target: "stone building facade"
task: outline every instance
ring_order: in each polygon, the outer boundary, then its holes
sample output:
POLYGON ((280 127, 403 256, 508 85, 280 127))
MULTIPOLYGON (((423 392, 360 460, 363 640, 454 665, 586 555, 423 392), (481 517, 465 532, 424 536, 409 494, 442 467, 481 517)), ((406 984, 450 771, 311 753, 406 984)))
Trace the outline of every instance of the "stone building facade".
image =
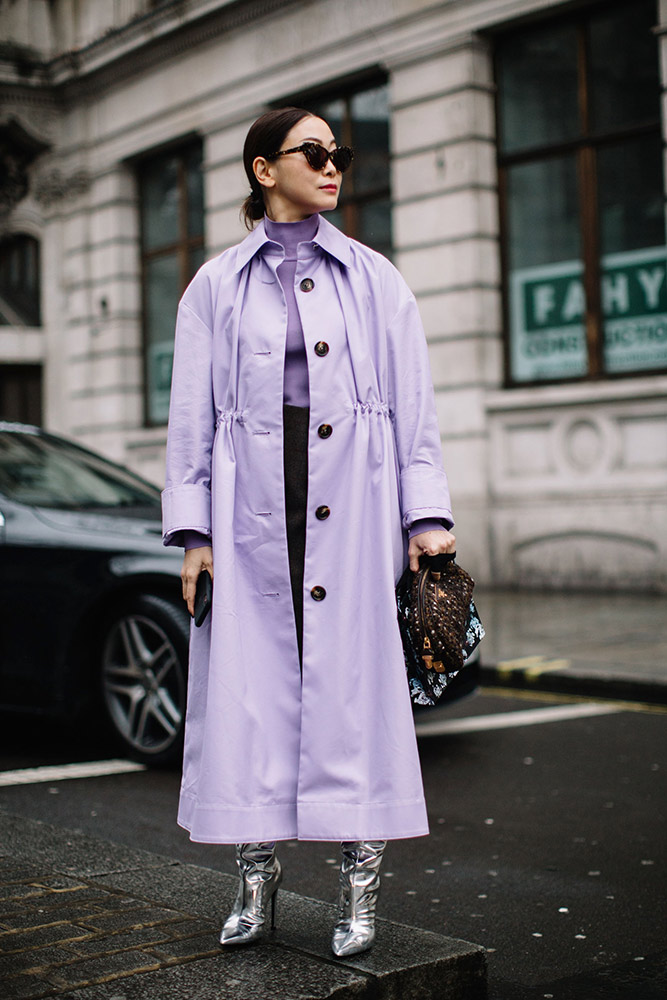
POLYGON ((0 211, 0 418, 35 420, 127 464, 159 484, 162 477, 174 312, 179 293, 200 262, 243 238, 238 206, 248 191, 239 158, 247 126, 267 107, 296 102, 324 113, 343 142, 352 138, 358 150, 347 203, 334 221, 391 255, 418 298, 428 338, 447 469, 452 487, 462 559, 480 582, 521 586, 667 588, 667 295, 663 161, 666 0, 215 0, 0 0, 0 154, 3 171, 0 211))

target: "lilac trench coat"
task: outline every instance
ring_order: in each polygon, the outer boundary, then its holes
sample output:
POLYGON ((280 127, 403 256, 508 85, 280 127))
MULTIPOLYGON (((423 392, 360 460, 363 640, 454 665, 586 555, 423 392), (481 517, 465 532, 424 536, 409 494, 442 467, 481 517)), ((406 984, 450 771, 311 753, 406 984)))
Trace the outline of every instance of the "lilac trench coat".
POLYGON ((214 578, 212 613, 201 628, 192 627, 184 760, 178 820, 196 842, 229 843, 281 840, 362 840, 404 838, 429 833, 394 593, 407 556, 406 528, 419 517, 451 518, 426 343, 414 298, 394 266, 381 255, 345 236, 321 217, 315 241, 299 244, 295 291, 305 339, 310 380, 309 469, 304 583, 303 674, 299 665, 286 536, 282 437, 283 377, 287 309, 277 270, 284 252, 267 238, 262 221, 243 242, 203 265, 179 303, 167 450, 167 483, 163 495, 164 544, 180 544, 184 528, 212 535, 214 578), (314 513, 320 504, 331 508, 330 518, 318 521, 314 513), (313 350, 320 340, 330 345, 325 357, 313 350), (325 588, 325 599, 313 599, 313 587, 325 588))

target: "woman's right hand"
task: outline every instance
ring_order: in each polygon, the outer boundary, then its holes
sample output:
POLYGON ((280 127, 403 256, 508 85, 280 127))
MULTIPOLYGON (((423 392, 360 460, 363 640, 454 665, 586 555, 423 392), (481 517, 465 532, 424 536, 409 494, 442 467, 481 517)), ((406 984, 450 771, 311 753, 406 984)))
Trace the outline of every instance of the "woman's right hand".
POLYGON ((194 616, 194 606, 197 581, 200 574, 203 570, 207 570, 213 580, 213 552, 211 546, 202 546, 185 551, 181 574, 183 599, 186 603, 190 615, 194 616))

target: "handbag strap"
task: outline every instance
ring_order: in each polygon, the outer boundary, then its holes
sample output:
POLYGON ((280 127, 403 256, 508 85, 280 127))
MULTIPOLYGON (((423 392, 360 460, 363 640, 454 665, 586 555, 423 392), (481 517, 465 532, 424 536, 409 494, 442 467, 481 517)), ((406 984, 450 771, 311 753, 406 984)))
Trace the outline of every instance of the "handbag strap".
POLYGON ((435 555, 420 555, 420 566, 424 567, 436 572, 442 571, 447 564, 455 560, 456 552, 450 553, 442 553, 435 555))

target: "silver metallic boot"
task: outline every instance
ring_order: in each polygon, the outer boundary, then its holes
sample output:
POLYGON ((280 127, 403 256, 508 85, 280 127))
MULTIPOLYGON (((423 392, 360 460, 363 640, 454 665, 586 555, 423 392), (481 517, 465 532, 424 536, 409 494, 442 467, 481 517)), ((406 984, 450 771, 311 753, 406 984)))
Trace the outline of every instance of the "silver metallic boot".
POLYGON ((340 873, 339 917, 333 933, 332 950, 336 956, 341 957, 357 954, 371 948, 375 937, 375 912, 380 886, 379 872, 386 841, 359 842, 345 842, 341 844, 343 858, 340 873))
POLYGON ((236 844, 236 859, 240 875, 240 883, 237 897, 231 913, 223 926, 219 943, 224 946, 250 944, 260 939, 264 934, 267 908, 271 902, 271 928, 275 928, 275 907, 277 891, 282 879, 282 869, 276 855, 276 842, 236 844))

